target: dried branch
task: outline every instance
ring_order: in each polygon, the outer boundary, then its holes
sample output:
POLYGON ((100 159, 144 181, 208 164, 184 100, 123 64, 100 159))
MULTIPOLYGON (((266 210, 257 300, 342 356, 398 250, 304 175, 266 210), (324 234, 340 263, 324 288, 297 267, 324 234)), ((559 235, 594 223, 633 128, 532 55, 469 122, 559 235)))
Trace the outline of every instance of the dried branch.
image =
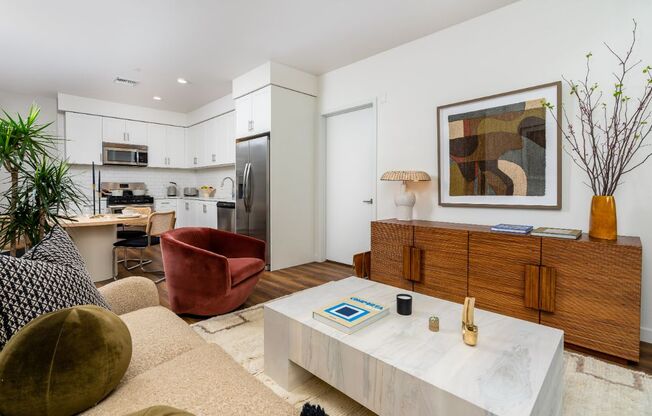
MULTIPOLYGON (((603 91, 598 91, 599 85, 591 82, 591 53, 586 54, 586 71, 584 79, 576 81, 563 78, 570 89, 570 94, 575 96, 579 109, 577 117, 579 124, 578 132, 564 110, 566 129, 561 130, 568 147, 563 147, 575 164, 585 172, 588 178, 588 184, 596 195, 613 195, 622 181, 623 176, 642 165, 652 158, 652 151, 646 140, 652 135, 652 126, 650 122, 652 114, 652 66, 646 66, 642 71, 645 77, 642 96, 636 100, 625 94, 625 87, 633 70, 641 65, 642 61, 631 62, 636 40, 637 24, 634 20, 631 43, 623 55, 618 54, 608 44, 604 43, 609 52, 615 57, 618 63, 618 70, 613 73, 615 82, 612 94, 613 100, 610 106, 603 99, 603 91)), ((561 128, 561 120, 557 120, 554 111, 550 112, 557 123, 561 128)), ((553 106, 548 103, 543 103, 552 111, 553 106)))

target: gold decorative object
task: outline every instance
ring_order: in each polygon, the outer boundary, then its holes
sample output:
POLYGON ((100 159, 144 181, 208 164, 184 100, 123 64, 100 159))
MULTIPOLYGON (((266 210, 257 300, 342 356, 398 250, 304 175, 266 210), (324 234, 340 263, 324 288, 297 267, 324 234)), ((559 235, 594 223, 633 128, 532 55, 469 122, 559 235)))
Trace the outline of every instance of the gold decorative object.
POLYGON ((474 309, 475 297, 466 297, 465 300, 462 315, 462 334, 464 343, 470 346, 474 346, 477 344, 478 332, 478 327, 474 323, 474 309))
POLYGON ((598 195, 592 197, 589 235, 594 238, 609 240, 617 240, 617 222, 616 205, 614 196, 596 196, 598 195))
POLYGON ((430 316, 429 321, 429 330, 433 332, 438 332, 439 330, 439 318, 436 316, 430 316))

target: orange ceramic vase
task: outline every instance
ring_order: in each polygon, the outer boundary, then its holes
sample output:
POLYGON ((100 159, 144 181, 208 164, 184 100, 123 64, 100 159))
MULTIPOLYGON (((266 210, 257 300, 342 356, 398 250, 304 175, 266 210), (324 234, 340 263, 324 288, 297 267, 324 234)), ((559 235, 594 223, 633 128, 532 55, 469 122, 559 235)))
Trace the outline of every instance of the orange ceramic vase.
POLYGON ((614 196, 593 196, 591 205, 590 224, 589 233, 590 237, 608 240, 617 240, 617 222, 616 205, 614 196))

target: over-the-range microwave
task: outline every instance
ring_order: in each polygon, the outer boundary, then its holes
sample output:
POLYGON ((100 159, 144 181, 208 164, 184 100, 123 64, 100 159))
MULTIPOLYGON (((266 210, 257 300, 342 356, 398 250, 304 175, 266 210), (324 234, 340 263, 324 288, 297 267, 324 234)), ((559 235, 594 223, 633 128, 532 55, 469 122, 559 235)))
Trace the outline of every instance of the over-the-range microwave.
POLYGON ((103 164, 110 165, 148 166, 148 147, 144 145, 136 145, 117 143, 103 143, 103 164))

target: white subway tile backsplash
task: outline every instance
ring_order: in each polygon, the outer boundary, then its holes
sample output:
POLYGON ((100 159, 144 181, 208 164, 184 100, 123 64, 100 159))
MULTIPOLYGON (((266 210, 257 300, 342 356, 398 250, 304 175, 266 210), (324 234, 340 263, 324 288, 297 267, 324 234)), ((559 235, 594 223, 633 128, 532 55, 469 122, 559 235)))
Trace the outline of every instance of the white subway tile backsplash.
MULTIPOLYGON (((161 197, 165 196, 170 181, 177 182, 180 194, 184 187, 196 187, 206 185, 216 187, 216 197, 230 197, 230 181, 226 183, 224 189, 219 188, 222 180, 226 176, 234 177, 234 167, 223 167, 194 170, 180 169, 150 168, 123 166, 104 166, 96 166, 96 181, 98 174, 101 170, 102 182, 144 182, 147 186, 149 195, 156 197, 161 197)), ((91 197, 91 186, 92 180, 91 175, 92 167, 87 165, 72 165, 70 171, 73 178, 87 196, 91 197)))

